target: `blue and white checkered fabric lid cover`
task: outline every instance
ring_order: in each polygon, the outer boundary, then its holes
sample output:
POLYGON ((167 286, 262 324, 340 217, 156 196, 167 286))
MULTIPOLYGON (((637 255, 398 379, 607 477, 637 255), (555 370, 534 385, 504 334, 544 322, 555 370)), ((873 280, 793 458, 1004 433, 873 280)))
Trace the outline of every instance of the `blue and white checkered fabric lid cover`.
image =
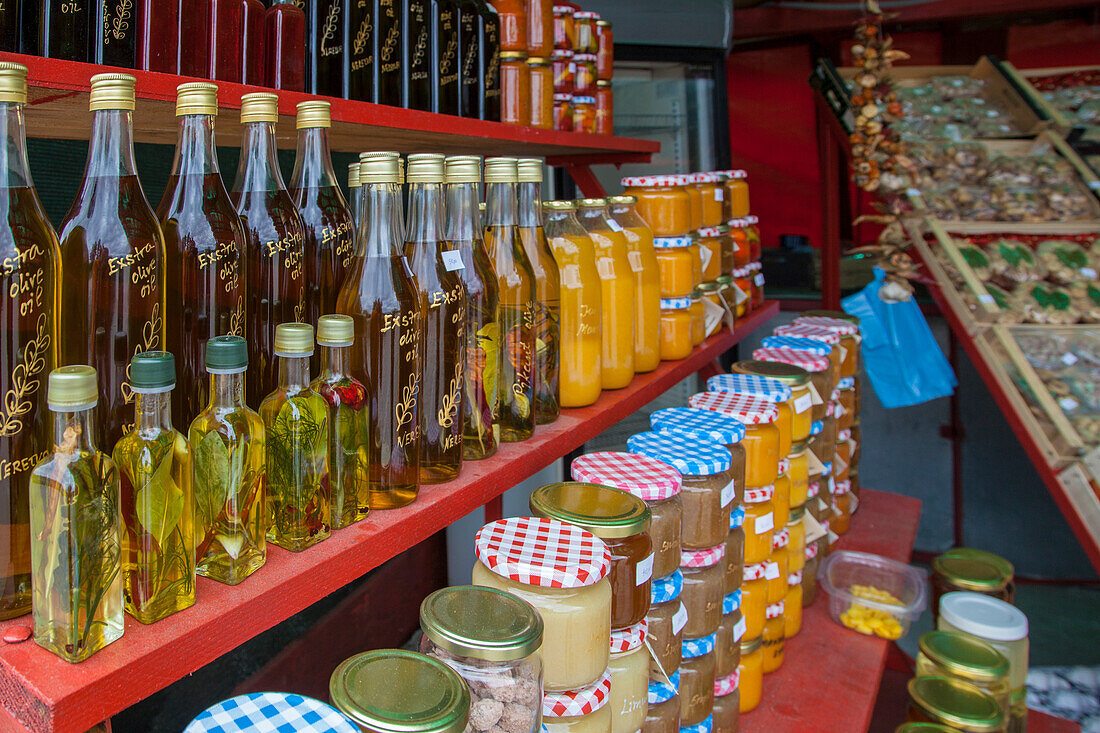
POLYGON ((688 297, 679 297, 675 298, 664 298, 660 299, 659 306, 661 310, 677 310, 689 308, 692 303, 692 299, 688 297))
POLYGON ((701 722, 692 726, 680 727, 680 733, 712 733, 713 715, 709 715, 701 722))
POLYGON ((837 384, 837 389, 843 390, 846 389, 852 389, 855 385, 855 381, 854 377, 844 377, 839 380, 837 384))
POLYGON ((655 680, 650 680, 647 693, 648 703, 652 705, 663 703, 668 701, 678 693, 679 685, 679 669, 668 677, 672 684, 666 682, 655 680))
POLYGON ((739 587, 738 589, 726 595, 723 600, 722 614, 725 615, 732 613, 740 608, 742 597, 741 589, 739 587))
POLYGON ((767 348, 787 348, 797 350, 808 351, 820 355, 829 355, 831 352, 831 345, 814 339, 804 337, 771 335, 764 338, 761 343, 762 347, 767 348))
POLYGON ((725 416, 713 411, 694 408, 675 407, 658 410, 650 415, 651 428, 660 433, 676 433, 699 439, 728 445, 738 443, 744 438, 745 432, 744 424, 733 418, 725 416))
POLYGON ((820 434, 824 429, 824 421, 815 421, 811 423, 811 429, 810 434, 815 435, 820 434))
POLYGON ((310 733, 359 733, 359 727, 336 709, 315 699, 301 695, 275 692, 245 694, 225 700, 205 710, 189 723, 183 733, 296 733, 306 731, 310 733))
POLYGON ((730 525, 728 526, 732 529, 743 526, 746 515, 744 506, 740 505, 731 510, 730 525))
POLYGON ((654 578, 651 582, 651 604, 660 604, 669 602, 679 597, 682 591, 683 581, 683 576, 681 571, 678 569, 669 575, 661 578, 654 578))
POLYGON ((627 441, 627 447, 629 451, 664 461, 688 476, 712 475, 729 469, 733 460, 729 452, 723 445, 710 441, 705 441, 678 433, 659 433, 650 431, 630 436, 627 441))
POLYGON ((698 638, 684 638, 682 644, 682 657, 687 658, 696 658, 712 652, 716 645, 716 634, 711 634, 707 636, 698 638))
POLYGON ((676 248, 689 246, 693 243, 693 239, 689 236, 673 236, 669 237, 654 237, 654 247, 659 248, 676 248))
POLYGON ((785 402, 791 398, 791 390, 789 386, 778 380, 757 375, 747 374, 719 374, 708 378, 706 385, 708 391, 717 392, 731 392, 743 394, 748 394, 774 402, 785 402))

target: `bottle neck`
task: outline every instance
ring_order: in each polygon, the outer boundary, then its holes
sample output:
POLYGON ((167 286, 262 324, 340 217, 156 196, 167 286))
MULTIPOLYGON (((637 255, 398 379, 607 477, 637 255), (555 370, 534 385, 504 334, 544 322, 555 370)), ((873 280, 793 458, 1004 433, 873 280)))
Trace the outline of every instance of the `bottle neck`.
POLYGON ((277 151, 273 123, 248 123, 244 128, 242 152, 233 191, 243 192, 284 190, 285 186, 281 174, 277 159, 277 151))
POLYGON ((93 453, 97 451, 92 436, 92 414, 95 408, 84 409, 86 410, 54 412, 54 434, 55 450, 62 453, 84 452, 93 453))
POLYGON ((410 242, 438 243, 444 241, 443 208, 443 183, 414 183, 410 186, 408 231, 406 239, 410 242))
POLYGON ((516 183, 489 183, 486 187, 486 215, 485 226, 490 227, 517 226, 517 204, 516 183))
MULTIPOLYGON (((33 186, 30 174, 26 149, 24 111, 24 105, 17 103, 0 103, 0 123, 3 127, 0 133, 6 141, 0 151, 4 159, 0 164, 0 170, 4 171, 4 179, 1 185, 7 188, 29 188, 33 186)), ((7 204, 6 198, 3 203, 7 204)))
POLYGON ((339 187, 332 164, 327 128, 316 127, 299 130, 297 140, 297 148, 294 169, 292 174, 291 187, 295 189, 339 187))
POLYGON ((398 210, 401 205, 400 187, 395 183, 369 184, 362 186, 364 198, 363 231, 360 250, 365 257, 388 257, 402 253, 403 234, 398 219, 398 210))
POLYGON ((455 242, 471 242, 481 240, 481 225, 479 220, 478 201, 479 197, 477 184, 467 183, 448 184, 446 194, 446 208, 448 213, 445 236, 448 241, 455 242))
POLYGON ((139 434, 164 432, 172 430, 171 419, 171 391, 154 394, 135 393, 135 429, 139 434))
POLYGON ((88 160, 85 172, 85 179, 100 178, 114 178, 136 175, 132 131, 132 112, 128 110, 108 109, 95 111, 93 120, 88 160))
POLYGON ((541 184, 536 182, 525 182, 517 184, 517 204, 518 226, 528 228, 542 227, 542 217, 541 184))
POLYGON ((347 376, 348 372, 350 346, 327 346, 321 348, 321 377, 325 379, 347 376))
POLYGON ((172 169, 172 175, 182 178, 193 176, 202 176, 219 173, 214 134, 215 117, 211 115, 184 115, 179 118, 179 127, 177 144, 172 169))
POLYGON ((310 356, 279 356, 279 387, 287 391, 296 391, 308 388, 310 381, 310 356))
POLYGON ((214 409, 238 409, 244 407, 244 397, 245 371, 231 374, 212 374, 210 388, 210 407, 214 409))

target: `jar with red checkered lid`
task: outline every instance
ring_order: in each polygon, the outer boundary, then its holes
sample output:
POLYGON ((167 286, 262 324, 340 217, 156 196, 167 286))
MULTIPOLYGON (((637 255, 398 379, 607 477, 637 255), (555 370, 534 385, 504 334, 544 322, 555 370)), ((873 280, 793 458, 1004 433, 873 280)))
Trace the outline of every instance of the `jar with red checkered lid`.
MULTIPOLYGON (((715 696, 712 714, 712 733, 738 733, 740 710, 739 671, 735 668, 732 673, 724 677, 717 677, 715 681, 715 696)), ((740 647, 738 643, 738 659, 740 655, 740 647)))
MULTIPOLYGON (((829 345, 809 339, 800 338, 796 340, 808 344, 808 348, 786 346, 763 346, 754 350, 752 356, 753 361, 781 363, 800 368, 810 374, 812 408, 811 415, 813 421, 824 419, 825 405, 831 394, 835 384, 830 352, 823 354, 816 350, 829 345)), ((772 336, 765 339, 765 343, 774 343, 772 339, 783 338, 788 344, 791 337, 776 337, 772 336)))
POLYGON ((654 176, 626 177, 621 180, 625 195, 635 196, 638 200, 636 207, 637 212, 649 225, 656 237, 674 237, 686 235, 693 229, 690 198, 686 190, 687 180, 683 175, 658 175, 654 176))
POLYGON ((543 728, 548 733, 607 733, 611 730, 613 714, 610 704, 611 694, 611 671, 606 669, 593 683, 577 689, 545 693, 543 699, 543 728))
POLYGON ((687 609, 688 616, 684 634, 686 638, 697 638, 714 634, 718 629, 721 618, 723 601, 725 594, 725 566, 724 561, 725 543, 699 550, 684 550, 681 555, 681 572, 683 576, 683 588, 682 599, 687 609))
POLYGON ((741 441, 745 451, 745 485, 748 488, 773 484, 778 474, 778 461, 781 456, 780 449, 779 409, 776 403, 764 398, 745 393, 729 392, 703 392, 690 396, 689 405, 694 408, 710 410, 737 420, 745 425, 745 438, 741 441))
POLYGON ((635 733, 641 729, 645 720, 648 706, 647 699, 649 680, 650 656, 645 643, 648 629, 647 621, 643 620, 636 625, 612 632, 609 668, 612 680, 610 705, 612 712, 611 733, 635 733))

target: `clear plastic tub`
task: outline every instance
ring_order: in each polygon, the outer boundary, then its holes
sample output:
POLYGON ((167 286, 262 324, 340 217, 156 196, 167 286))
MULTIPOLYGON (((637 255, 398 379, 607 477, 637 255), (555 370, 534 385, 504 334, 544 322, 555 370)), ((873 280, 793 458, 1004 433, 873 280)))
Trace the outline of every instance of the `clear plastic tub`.
POLYGON ((926 606, 926 578, 923 572, 906 564, 873 554, 849 551, 835 551, 822 562, 818 575, 820 588, 828 595, 830 614, 834 621, 855 631, 893 640, 906 635, 912 622, 919 617, 926 606), (887 599, 879 600, 874 599, 875 592, 889 594, 897 603, 887 599), (891 617, 897 626, 890 622, 891 617))

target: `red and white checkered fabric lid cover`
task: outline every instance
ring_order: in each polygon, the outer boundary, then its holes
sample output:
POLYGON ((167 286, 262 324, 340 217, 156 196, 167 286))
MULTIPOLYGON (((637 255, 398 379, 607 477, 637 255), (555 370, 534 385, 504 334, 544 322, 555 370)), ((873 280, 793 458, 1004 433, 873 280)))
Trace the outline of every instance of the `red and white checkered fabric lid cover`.
POLYGON ((698 234, 702 237, 716 237, 720 236, 722 232, 718 228, 714 227, 702 227, 697 230, 698 234))
POLYGON ((731 694, 737 690, 739 685, 739 669, 735 669, 730 675, 723 677, 716 677, 714 684, 714 697, 722 697, 731 694))
POLYGON ((661 501, 679 494, 682 488, 682 476, 678 470, 664 462, 647 456, 632 453, 607 451, 586 454, 574 459, 571 465, 571 472, 574 480, 614 487, 627 492, 645 501, 661 501))
POLYGON ((758 563, 745 565, 743 571, 743 580, 751 581, 755 580, 766 579, 767 563, 758 563))
POLYGON ((669 175, 662 175, 631 177, 625 177, 620 180, 623 187, 657 187, 683 185, 687 183, 686 176, 678 174, 673 174, 669 175))
POLYGON ((850 480, 845 480, 841 481, 834 482, 833 493, 835 495, 841 495, 849 492, 851 488, 851 484, 850 480))
POLYGON ((689 399, 689 406, 694 408, 710 410, 733 418, 743 423, 750 425, 772 423, 778 419, 778 407, 774 402, 754 396, 729 392, 703 392, 692 395, 689 399))
POLYGON ((647 620, 643 618, 639 623, 622 629, 612 630, 610 642, 610 651, 613 653, 624 653, 640 647, 644 642, 648 633, 648 624, 647 620))
POLYGON ((795 323, 782 325, 775 328, 773 332, 775 335, 808 338, 830 344, 838 344, 840 341, 840 334, 827 328, 805 324, 801 324, 795 323))
POLYGON ((802 583, 803 575, 802 571, 797 571, 789 574, 788 577, 788 586, 793 586, 802 583))
POLYGON ((716 173, 739 179, 747 178, 747 171, 740 169, 726 169, 728 170, 712 171, 716 173))
POLYGON ((599 679, 591 685, 580 689, 555 692, 544 692, 542 707, 543 715, 552 718, 564 718, 588 715, 604 707, 610 698, 611 684, 611 672, 608 668, 599 679))
POLYGON ((479 561, 495 574, 523 584, 549 588, 578 588, 595 584, 608 574, 611 564, 611 555, 606 545, 594 535, 575 526, 551 519, 528 517, 515 517, 494 521, 481 528, 475 536, 475 552, 479 561))
POLYGON ((829 329, 841 335, 856 335, 859 329, 856 324, 846 320, 823 316, 799 316, 794 321, 795 324, 800 324, 829 329))
POLYGON ((766 618, 771 619, 778 618, 783 616, 785 604, 782 600, 774 604, 768 605, 766 609, 766 618))
POLYGON ((834 417, 835 415, 837 401, 830 399, 826 404, 826 417, 834 417))
POLYGON ((713 547, 696 550, 681 550, 680 568, 698 568, 714 566, 724 558, 726 545, 723 543, 713 547))
POLYGON ((787 455, 778 459, 778 473, 781 475, 788 473, 790 469, 790 459, 787 455))
POLYGON ((818 542, 812 542, 806 546, 805 552, 805 556, 807 560, 813 559, 817 556, 818 552, 818 542))
POLYGON ((783 528, 775 531, 772 538, 772 546, 773 550, 788 546, 790 539, 789 529, 783 528))
POLYGON ((837 434, 837 441, 847 441, 851 439, 851 429, 845 429, 843 430, 839 430, 837 434))
POLYGON ((749 504, 760 503, 771 500, 774 495, 774 485, 769 485, 764 487, 748 488, 744 489, 744 501, 749 504))
POLYGON ((813 498, 819 495, 820 491, 820 482, 815 481, 808 484, 807 493, 807 498, 813 498))
POLYGON ((821 372, 826 370, 830 367, 828 358, 824 356, 819 356, 811 352, 779 347, 772 348, 758 348, 754 350, 752 356, 753 360, 784 363, 800 367, 811 372, 821 372))
POLYGON ((759 223, 759 217, 756 215, 751 215, 751 214, 745 217, 750 225, 754 225, 759 223))

